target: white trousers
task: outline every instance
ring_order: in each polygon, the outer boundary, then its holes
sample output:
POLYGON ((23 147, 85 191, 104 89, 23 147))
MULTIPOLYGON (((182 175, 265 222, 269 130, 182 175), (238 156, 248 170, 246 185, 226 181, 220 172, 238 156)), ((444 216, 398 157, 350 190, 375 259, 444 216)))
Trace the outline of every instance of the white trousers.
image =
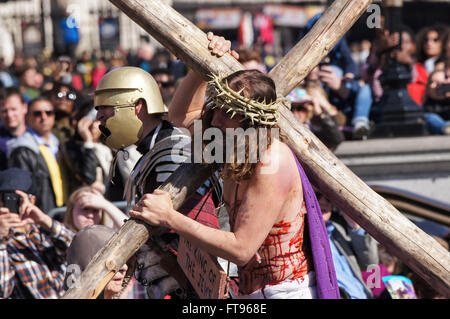
POLYGON ((239 294, 239 299, 308 299, 317 299, 316 287, 315 272, 310 270, 305 276, 302 281, 302 279, 287 280, 275 285, 269 285, 250 294, 246 295, 239 294))

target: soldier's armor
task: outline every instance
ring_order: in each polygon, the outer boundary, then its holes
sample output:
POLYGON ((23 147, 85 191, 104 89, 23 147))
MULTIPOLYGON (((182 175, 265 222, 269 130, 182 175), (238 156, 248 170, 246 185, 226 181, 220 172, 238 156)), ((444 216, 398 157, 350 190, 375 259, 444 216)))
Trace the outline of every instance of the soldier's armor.
MULTIPOLYGON (((155 142, 150 143, 150 148, 136 164, 125 187, 125 198, 129 209, 133 207, 135 201, 138 201, 143 194, 152 192, 168 178, 180 165, 191 157, 191 139, 179 129, 164 121, 162 121, 162 128, 157 137, 153 136, 155 142)), ((178 247, 178 235, 166 229, 160 232, 158 236, 153 236, 136 254, 136 260, 137 280, 146 287, 148 296, 153 299, 159 299, 170 293, 174 292, 181 297, 195 298, 194 291, 185 288, 189 285, 181 269, 177 267, 175 252, 178 247), (167 269, 179 269, 173 272, 168 273, 167 269)), ((200 205, 208 198, 202 199, 213 185, 215 177, 206 181, 195 193, 200 205)), ((210 199, 209 210, 215 209, 210 199)), ((180 212, 186 213, 186 209, 180 209, 180 212)), ((214 223, 208 226, 215 227, 214 223)), ((214 218, 217 220, 217 213, 214 218)))
POLYGON ((179 129, 174 128, 173 134, 166 137, 157 142, 148 153, 144 154, 136 164, 125 187, 125 198, 127 202, 127 209, 130 209, 134 201, 139 199, 143 194, 151 192, 156 189, 158 184, 162 184, 181 164, 190 158, 190 137, 185 135, 179 129))

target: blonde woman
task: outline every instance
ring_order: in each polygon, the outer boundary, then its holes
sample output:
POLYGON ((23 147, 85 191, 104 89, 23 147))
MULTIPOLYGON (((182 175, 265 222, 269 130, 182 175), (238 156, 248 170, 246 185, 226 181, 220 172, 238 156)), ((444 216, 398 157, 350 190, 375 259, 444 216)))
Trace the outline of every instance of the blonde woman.
MULTIPOLYGON (((86 186, 79 189, 72 193, 68 201, 67 208, 64 221, 73 231, 77 232, 76 238, 85 238, 77 240, 83 243, 91 241, 91 246, 84 249, 72 249, 68 256, 73 255, 68 260, 68 264, 76 263, 80 265, 84 263, 83 270, 93 256, 106 242, 105 238, 89 237, 92 232, 100 231, 105 236, 103 233, 107 233, 109 237, 123 225, 124 221, 129 217, 112 203, 103 197, 101 193, 93 186, 86 186), (94 227, 91 225, 101 225, 109 227, 94 227), (113 222, 108 223, 107 219, 113 222), (79 262, 80 257, 83 261, 79 262), (106 228, 110 228, 109 232, 106 228)), ((128 265, 123 265, 105 289, 103 298, 117 298, 140 299, 144 288, 129 274, 125 277, 128 265)), ((84 244, 77 243, 74 247, 82 247, 84 244)))
POLYGON ((103 197, 101 193, 95 188, 90 186, 86 186, 80 188, 72 193, 67 204, 67 208, 64 220, 65 224, 69 225, 74 231, 78 231, 87 226, 98 224, 109 226, 116 230, 120 228, 128 217, 128 216, 124 213, 112 203, 103 197), (108 224, 107 219, 111 220, 113 225, 108 224))
MULTIPOLYGON (((84 228, 75 235, 71 244, 67 252, 67 263, 70 265, 77 265, 81 272, 85 270, 89 263, 95 255, 109 240, 115 233, 113 229, 102 225, 92 225, 84 228)), ((126 299, 132 287, 132 284, 125 288, 124 281, 128 269, 128 265, 124 264, 106 286, 98 298, 101 299, 126 299)), ((66 284, 69 285, 69 277, 66 273, 66 284)))

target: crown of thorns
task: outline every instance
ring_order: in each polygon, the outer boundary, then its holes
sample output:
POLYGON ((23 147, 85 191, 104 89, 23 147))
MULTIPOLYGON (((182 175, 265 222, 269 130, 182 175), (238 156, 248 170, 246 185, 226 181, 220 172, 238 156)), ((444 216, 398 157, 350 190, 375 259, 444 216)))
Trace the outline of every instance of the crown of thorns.
POLYGON ((231 113, 231 119, 237 114, 243 117, 242 121, 249 120, 252 124, 257 123, 264 125, 272 126, 276 124, 279 116, 277 111, 279 105, 278 100, 267 103, 264 97, 261 101, 247 98, 241 94, 244 88, 237 92, 230 88, 227 81, 224 81, 224 76, 218 75, 210 75, 211 79, 208 83, 207 95, 208 99, 206 103, 206 106, 212 109, 220 108, 226 109, 226 113, 231 113))

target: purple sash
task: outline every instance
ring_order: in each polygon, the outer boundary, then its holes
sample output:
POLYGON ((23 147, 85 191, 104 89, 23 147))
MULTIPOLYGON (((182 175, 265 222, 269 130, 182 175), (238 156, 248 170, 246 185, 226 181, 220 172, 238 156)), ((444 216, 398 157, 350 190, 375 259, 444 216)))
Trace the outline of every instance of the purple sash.
POLYGON ((339 289, 338 287, 327 231, 323 219, 320 207, 313 189, 306 175, 295 154, 293 154, 297 164, 302 184, 304 198, 307 210, 307 219, 312 252, 316 278, 317 292, 318 299, 340 299, 339 289))

